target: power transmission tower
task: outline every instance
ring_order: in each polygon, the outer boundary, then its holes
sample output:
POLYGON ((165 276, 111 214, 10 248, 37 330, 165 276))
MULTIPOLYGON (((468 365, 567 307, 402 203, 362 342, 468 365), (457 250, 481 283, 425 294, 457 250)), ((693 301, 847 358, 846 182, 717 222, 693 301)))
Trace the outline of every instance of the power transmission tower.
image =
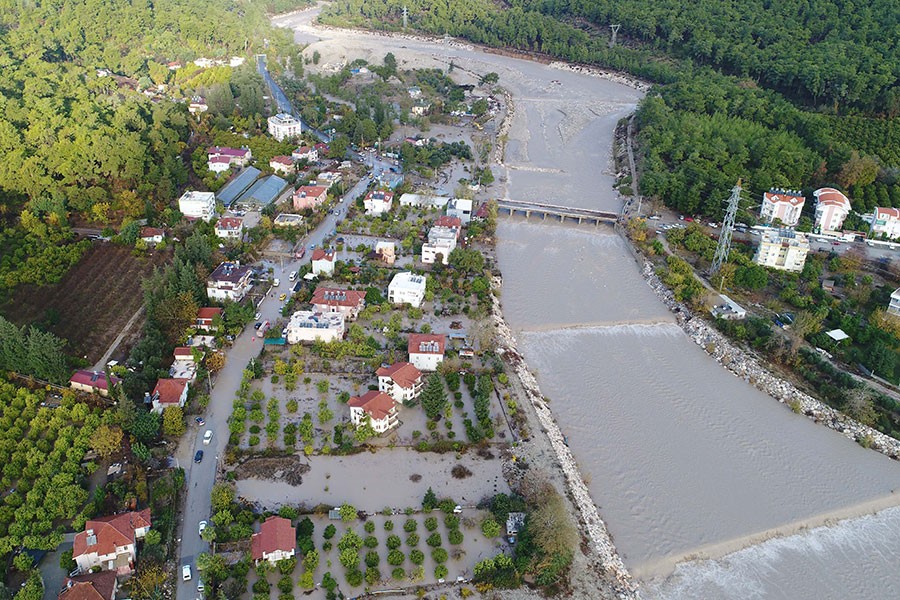
POLYGON ((726 261, 730 250, 735 219, 740 200, 741 182, 739 179, 736 186, 732 188, 732 192, 728 201, 728 205, 722 227, 722 232, 717 247, 712 265, 710 269, 710 277, 715 275, 726 261))
POLYGON ((407 28, 408 22, 408 11, 407 6, 404 5, 402 9, 403 27, 405 29, 407 28))
POLYGON ((609 43, 609 47, 612 48, 614 47, 616 43, 617 33, 622 24, 610 24, 611 34, 611 38, 609 43))

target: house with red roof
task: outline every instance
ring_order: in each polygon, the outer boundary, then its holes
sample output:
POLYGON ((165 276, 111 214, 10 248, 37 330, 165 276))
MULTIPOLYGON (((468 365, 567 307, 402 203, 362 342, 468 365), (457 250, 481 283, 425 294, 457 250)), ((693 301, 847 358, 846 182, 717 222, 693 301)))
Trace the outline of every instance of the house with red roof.
POLYGON ((243 219, 239 217, 223 217, 218 219, 215 226, 215 232, 217 237, 225 239, 235 239, 239 240, 242 238, 243 230, 243 219))
POLYGON ((357 428, 363 425, 367 417, 375 433, 384 433, 399 424, 397 407, 393 398, 386 393, 376 390, 372 390, 359 397, 351 397, 348 402, 351 421, 357 428))
POLYGON ((151 525, 151 514, 149 508, 138 512, 129 512, 86 521, 84 531, 76 534, 73 544, 73 557, 81 573, 87 573, 96 567, 103 571, 112 571, 119 575, 128 575, 132 573, 136 557, 136 542, 145 536, 151 525))
POLYGON ((75 390, 99 395, 105 397, 109 397, 109 391, 123 380, 114 376, 110 376, 109 381, 104 371, 77 370, 70 379, 70 387, 75 390))
POLYGON ((327 199, 327 188, 323 186, 301 186, 293 193, 293 205, 295 210, 302 210, 307 208, 314 209, 325 202, 327 199))
POLYGON ((765 223, 772 223, 777 219, 785 226, 797 226, 806 198, 798 191, 773 189, 764 193, 760 213, 760 220, 765 223))
POLYGON ((822 233, 836 232, 841 230, 844 220, 849 214, 851 207, 850 200, 841 192, 833 188, 820 188, 813 193, 816 199, 815 220, 815 227, 822 233))
POLYGON ((150 397, 153 412, 162 413, 164 409, 173 406, 183 407, 187 400, 190 380, 186 378, 162 378, 158 380, 150 397))
POLYGON ((334 272, 335 255, 333 250, 326 250, 318 247, 312 254, 311 261, 312 273, 318 275, 332 276, 334 272))
POLYGON ((873 216, 871 231, 872 237, 884 236, 889 239, 894 239, 900 236, 900 209, 896 208, 890 208, 876 207, 873 216))
POLYGON ((319 157, 317 148, 309 146, 302 146, 295 149, 292 153, 291 158, 297 162, 305 160, 310 163, 317 162, 319 157))
POLYGON ((372 216, 378 216, 391 210, 394 194, 393 192, 382 190, 373 190, 368 193, 364 199, 364 207, 367 215, 372 216))
POLYGON ((252 157, 252 151, 248 148, 239 148, 219 147, 215 146, 208 148, 208 170, 216 172, 222 172, 227 170, 232 166, 243 167, 247 165, 252 157))
POLYGON ((156 244, 160 243, 165 239, 166 235, 163 229, 151 227, 142 227, 140 234, 141 239, 148 244, 156 244))
POLYGON ((395 401, 402 404, 407 404, 419 396, 424 383, 421 371, 409 362, 397 362, 392 365, 379 368, 376 372, 378 379, 379 391, 386 393, 395 401))
POLYGON ((251 556, 256 563, 265 560, 273 564, 281 560, 289 559, 295 555, 296 543, 296 529, 292 526, 290 520, 279 516, 269 516, 260 527, 260 531, 251 536, 251 556))
POLYGON ((115 595, 118 588, 118 583, 116 573, 112 571, 102 571, 95 573, 91 573, 65 578, 63 590, 58 593, 58 600, 115 600, 115 595))
POLYGON ((207 331, 215 331, 214 319, 217 317, 221 317, 224 309, 216 307, 201 307, 198 311, 196 326, 199 329, 207 331))
POLYGON ((408 342, 408 347, 409 361, 417 368, 422 371, 433 371, 437 370, 438 365, 443 361, 446 344, 446 336, 443 334, 418 334, 414 333, 409 335, 408 342))
POLYGON ((278 155, 280 156, 274 156, 270 161, 269 165, 273 170, 273 171, 287 175, 293 174, 295 171, 295 164, 291 156, 278 155))
POLYGON ((341 312, 347 321, 355 320, 365 305, 365 291, 347 290, 322 286, 318 286, 315 290, 311 302, 315 312, 328 313, 341 312))

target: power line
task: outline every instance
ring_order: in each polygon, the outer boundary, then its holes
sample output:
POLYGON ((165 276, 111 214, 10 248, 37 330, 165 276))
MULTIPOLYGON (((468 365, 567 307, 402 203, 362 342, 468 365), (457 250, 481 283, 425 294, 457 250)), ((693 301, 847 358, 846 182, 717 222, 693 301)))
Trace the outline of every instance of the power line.
POLYGON ((709 272, 711 277, 715 275, 727 260, 730 251, 732 238, 736 215, 740 203, 741 183, 739 179, 737 183, 732 189, 732 193, 729 199, 722 228, 722 232, 717 246, 713 262, 709 272))

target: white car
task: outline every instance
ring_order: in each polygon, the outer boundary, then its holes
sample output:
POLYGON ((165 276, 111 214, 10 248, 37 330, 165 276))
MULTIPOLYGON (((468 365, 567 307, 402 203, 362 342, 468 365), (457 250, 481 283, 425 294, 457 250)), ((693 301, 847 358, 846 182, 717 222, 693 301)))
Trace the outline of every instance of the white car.
POLYGON ((210 430, 206 430, 203 437, 203 444, 205 445, 209 445, 213 436, 213 432, 210 430))
POLYGON ((183 565, 182 568, 182 575, 183 581, 188 581, 192 579, 191 569, 190 565, 183 565))
POLYGON ((259 312, 257 312, 254 317, 254 321, 256 321, 260 320, 261 316, 261 313, 259 312))
POLYGON ((199 522, 199 532, 198 530, 199 535, 201 535, 208 525, 207 521, 204 520, 199 522))
POLYGON ((293 282, 296 279, 297 275, 297 271, 292 271, 289 276, 289 281, 293 282))
POLYGON ((280 279, 275 278, 273 283, 274 287, 279 287, 280 285, 280 279))

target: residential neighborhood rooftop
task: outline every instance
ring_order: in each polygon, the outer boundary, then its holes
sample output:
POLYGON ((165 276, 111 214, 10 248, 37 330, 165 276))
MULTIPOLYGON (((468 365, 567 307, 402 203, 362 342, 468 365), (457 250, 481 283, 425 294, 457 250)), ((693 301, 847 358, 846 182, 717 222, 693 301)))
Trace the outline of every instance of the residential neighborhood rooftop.
POLYGON ((351 397, 348 402, 348 407, 359 407, 369 415, 372 419, 377 421, 386 418, 395 405, 394 400, 387 394, 376 390, 372 390, 359 397, 351 397))
POLYGON ((408 354, 418 353, 443 354, 446 346, 446 336, 443 334, 425 334, 411 333, 408 339, 408 354))

